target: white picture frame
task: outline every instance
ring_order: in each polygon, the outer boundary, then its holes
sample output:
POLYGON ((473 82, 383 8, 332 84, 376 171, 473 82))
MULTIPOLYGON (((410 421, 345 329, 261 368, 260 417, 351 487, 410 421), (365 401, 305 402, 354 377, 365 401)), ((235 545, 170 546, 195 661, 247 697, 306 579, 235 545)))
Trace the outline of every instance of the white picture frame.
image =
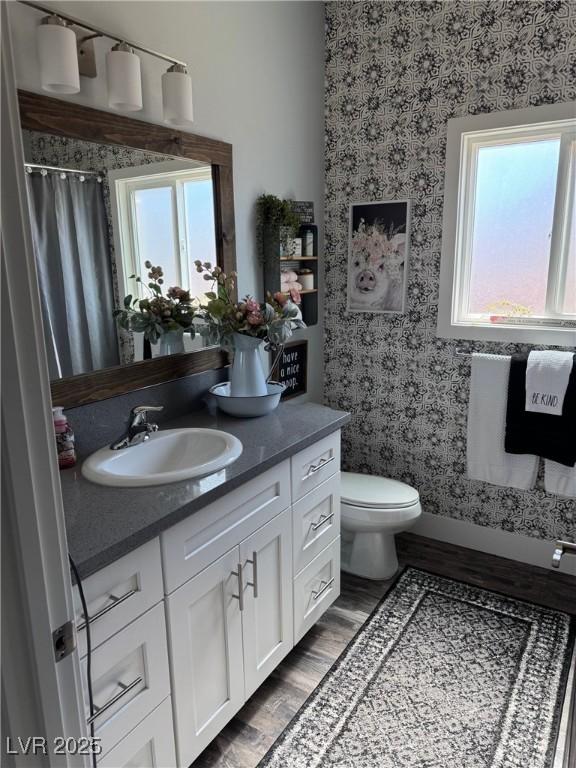
POLYGON ((349 236, 347 266, 347 311, 380 314, 396 314, 405 312, 410 235, 411 201, 407 199, 388 201, 366 202, 352 202, 349 207, 349 236))

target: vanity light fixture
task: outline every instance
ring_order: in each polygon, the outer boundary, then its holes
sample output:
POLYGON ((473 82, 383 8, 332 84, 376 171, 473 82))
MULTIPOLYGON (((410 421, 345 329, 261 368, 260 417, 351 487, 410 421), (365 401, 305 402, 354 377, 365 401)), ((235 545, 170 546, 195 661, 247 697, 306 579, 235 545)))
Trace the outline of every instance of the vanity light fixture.
POLYGON ((129 112, 141 110, 143 105, 140 58, 134 51, 146 54, 169 63, 169 68, 162 78, 164 121, 173 126, 188 126, 193 122, 192 81, 185 62, 140 44, 61 12, 55 13, 49 8, 33 0, 18 0, 19 3, 49 15, 43 19, 38 30, 38 43, 42 88, 47 91, 70 94, 80 92, 78 50, 83 58, 82 74, 91 77, 97 76, 94 59, 93 50, 85 47, 96 38, 106 38, 116 42, 106 57, 109 106, 116 110, 129 112), (80 31, 78 43, 73 27, 78 30, 87 30, 90 34, 84 37, 80 31))
POLYGON ((175 63, 162 75, 162 89, 164 122, 174 127, 185 126, 192 124, 193 116, 192 80, 185 66, 181 64, 175 63))
POLYGON ((108 102, 110 107, 119 111, 133 112, 142 109, 143 103, 142 97, 141 66, 140 58, 135 54, 133 48, 124 41, 113 46, 106 56, 108 95, 108 102))
POLYGON ((44 91, 65 94, 72 94, 80 92, 80 82, 76 35, 64 19, 57 15, 53 14, 43 18, 37 29, 37 45, 41 76, 41 86, 44 91))

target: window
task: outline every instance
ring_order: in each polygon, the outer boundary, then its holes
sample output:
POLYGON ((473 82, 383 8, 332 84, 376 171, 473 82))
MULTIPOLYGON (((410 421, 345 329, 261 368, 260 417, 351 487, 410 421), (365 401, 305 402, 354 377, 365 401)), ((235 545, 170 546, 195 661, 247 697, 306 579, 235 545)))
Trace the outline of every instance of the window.
MULTIPOLYGON (((133 273, 145 278, 148 270, 145 266, 146 261, 163 267, 165 287, 178 286, 190 289, 192 296, 201 295, 206 291, 206 284, 194 267, 195 259, 216 263, 215 223, 211 167, 205 166, 181 169, 181 162, 151 164, 140 168, 129 168, 110 173, 111 191, 115 217, 114 223, 116 247, 122 255, 118 265, 122 274, 123 294, 134 293, 138 288, 129 278, 133 273), (166 166, 179 166, 179 170, 166 170, 166 166)), ((145 290, 139 286, 143 296, 145 290)))
POLYGON ((554 105, 523 110, 450 120, 448 134, 438 335, 451 338, 486 339, 569 345, 576 339, 576 212, 576 110, 574 105, 554 105))

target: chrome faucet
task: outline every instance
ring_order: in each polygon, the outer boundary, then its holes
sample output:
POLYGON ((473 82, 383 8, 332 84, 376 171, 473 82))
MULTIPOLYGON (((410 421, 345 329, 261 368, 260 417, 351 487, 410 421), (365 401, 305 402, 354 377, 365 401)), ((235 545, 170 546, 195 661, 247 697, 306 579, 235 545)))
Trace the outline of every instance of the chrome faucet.
POLYGON ((137 406, 131 410, 128 428, 124 435, 109 446, 113 450, 118 450, 137 445, 148 439, 152 433, 158 430, 158 424, 148 422, 147 416, 148 412, 161 412, 164 406, 137 406))

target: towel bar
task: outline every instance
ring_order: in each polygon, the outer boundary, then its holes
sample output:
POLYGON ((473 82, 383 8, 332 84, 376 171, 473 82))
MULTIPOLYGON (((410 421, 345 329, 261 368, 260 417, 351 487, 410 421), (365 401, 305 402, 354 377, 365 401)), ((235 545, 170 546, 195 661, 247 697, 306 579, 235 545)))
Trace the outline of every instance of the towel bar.
MULTIPOLYGON (((474 353, 475 355, 475 352, 468 352, 460 348, 456 348, 455 353, 454 353, 456 357, 469 358, 471 358, 474 353)), ((496 355, 499 356, 506 357, 510 355, 496 355)), ((491 354, 495 354, 493 353, 488 353, 491 354)), ((481 354, 483 353, 479 353, 477 354, 481 354)))
POLYGON ((576 555, 576 543, 569 542, 561 540, 556 540, 555 547, 552 558, 552 567, 559 568, 561 560, 564 554, 576 555))

